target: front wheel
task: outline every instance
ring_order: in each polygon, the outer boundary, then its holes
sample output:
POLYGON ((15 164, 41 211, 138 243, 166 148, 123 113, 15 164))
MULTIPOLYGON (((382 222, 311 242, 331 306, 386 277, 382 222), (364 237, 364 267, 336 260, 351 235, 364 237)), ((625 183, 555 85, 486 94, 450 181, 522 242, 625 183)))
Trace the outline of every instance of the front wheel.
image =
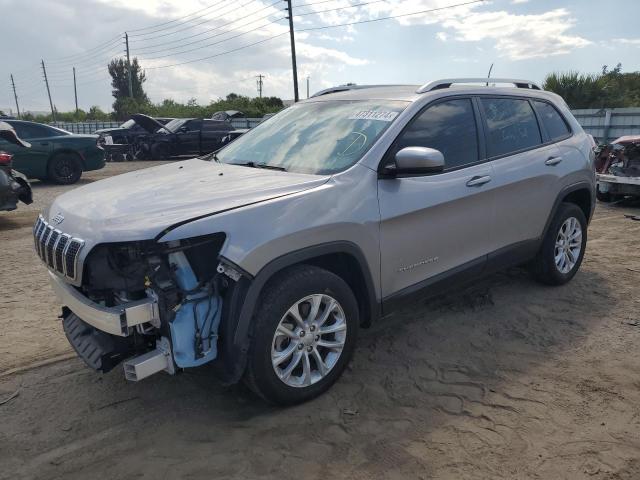
POLYGON ((550 225, 536 258, 532 261, 531 268, 534 275, 540 282, 550 285, 561 285, 570 281, 577 272, 582 262, 586 246, 587 236, 587 221, 584 213, 577 205, 570 203, 562 203, 550 225))
POLYGON ((326 391, 342 374, 354 351, 359 323, 357 302, 353 293, 344 280, 332 273, 317 267, 303 265, 286 270, 271 281, 261 299, 258 312, 254 319, 255 324, 244 382, 256 393, 271 403, 282 405, 291 405, 309 400, 326 391))

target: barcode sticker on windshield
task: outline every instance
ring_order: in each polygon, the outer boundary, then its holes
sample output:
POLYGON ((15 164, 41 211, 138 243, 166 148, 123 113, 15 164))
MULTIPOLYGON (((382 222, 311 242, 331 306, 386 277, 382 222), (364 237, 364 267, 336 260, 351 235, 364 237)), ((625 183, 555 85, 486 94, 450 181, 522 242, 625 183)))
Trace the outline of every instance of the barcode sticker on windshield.
POLYGON ((380 121, 389 122, 393 121, 398 114, 398 112, 388 111, 373 111, 360 111, 349 117, 349 119, 354 120, 376 120, 380 121))

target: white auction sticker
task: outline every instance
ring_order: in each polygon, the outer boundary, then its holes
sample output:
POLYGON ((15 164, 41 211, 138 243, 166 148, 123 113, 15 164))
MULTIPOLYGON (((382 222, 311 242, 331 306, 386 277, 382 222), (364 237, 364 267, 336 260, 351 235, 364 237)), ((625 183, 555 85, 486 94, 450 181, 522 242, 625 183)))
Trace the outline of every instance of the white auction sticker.
POLYGON ((398 114, 398 112, 390 111, 375 111, 371 110, 369 111, 360 111, 349 117, 349 119, 354 120, 376 120, 380 121, 389 122, 393 121, 398 114))

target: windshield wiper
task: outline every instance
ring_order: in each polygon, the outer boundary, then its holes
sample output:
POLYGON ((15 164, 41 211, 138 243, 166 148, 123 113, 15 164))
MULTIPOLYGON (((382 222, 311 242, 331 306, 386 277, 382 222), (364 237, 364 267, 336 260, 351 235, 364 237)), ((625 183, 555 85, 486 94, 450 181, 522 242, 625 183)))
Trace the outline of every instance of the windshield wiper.
POLYGON ((258 168, 274 170, 281 171, 287 171, 285 167, 278 166, 266 164, 267 163, 258 163, 251 161, 247 161, 249 162, 241 163, 233 163, 236 165, 246 166, 254 168, 258 168))

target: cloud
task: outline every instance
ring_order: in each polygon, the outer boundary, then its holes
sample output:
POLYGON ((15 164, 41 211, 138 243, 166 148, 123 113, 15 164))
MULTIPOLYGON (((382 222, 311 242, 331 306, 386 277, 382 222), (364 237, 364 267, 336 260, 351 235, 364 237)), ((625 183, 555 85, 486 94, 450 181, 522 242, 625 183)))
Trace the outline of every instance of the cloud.
POLYGON ((530 1, 528 0, 511 0, 510 4, 522 4, 527 3, 530 1))
POLYGON ((448 36, 446 32, 442 32, 442 31, 436 33, 436 38, 441 41, 444 42, 446 42, 448 38, 448 36))
POLYGON ((615 38, 617 39, 613 39, 613 42, 625 45, 637 46, 640 47, 640 38, 615 38))
POLYGON ((464 19, 449 19, 444 22, 444 26, 451 28, 456 32, 455 38, 460 41, 475 42, 486 40, 495 40, 495 48, 501 55, 512 60, 546 57, 556 55, 567 54, 574 50, 592 44, 589 40, 577 35, 571 35, 567 32, 574 26, 575 22, 566 9, 560 8, 540 14, 532 14, 518 15, 509 13, 505 11, 485 12, 476 12, 464 19))

